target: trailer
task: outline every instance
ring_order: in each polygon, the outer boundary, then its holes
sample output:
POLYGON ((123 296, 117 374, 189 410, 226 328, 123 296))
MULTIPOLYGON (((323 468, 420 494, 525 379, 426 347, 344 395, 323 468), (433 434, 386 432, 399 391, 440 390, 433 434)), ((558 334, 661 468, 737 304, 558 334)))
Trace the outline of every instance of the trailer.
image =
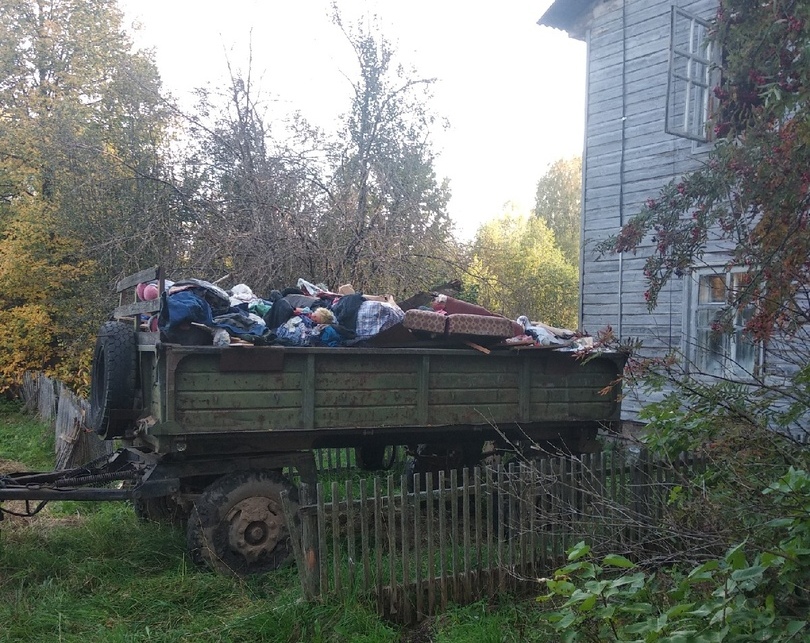
POLYGON ((412 456, 409 473, 477 465, 485 442, 498 448, 580 453, 596 450, 598 431, 618 431, 620 424, 621 376, 626 356, 615 351, 584 356, 578 352, 545 348, 509 347, 484 351, 469 347, 407 346, 392 348, 181 345, 169 342, 143 324, 141 316, 160 312, 156 302, 126 301, 125 295, 137 284, 155 278, 163 291, 163 274, 156 267, 119 281, 120 304, 98 333, 93 364, 90 427, 102 438, 122 445, 110 456, 69 471, 27 472, 0 477, 0 509, 4 500, 131 500, 142 516, 155 520, 186 522, 188 546, 195 561, 242 575, 276 569, 291 553, 280 494, 298 502, 298 482, 314 485, 317 474, 313 449, 325 447, 355 447, 359 463, 370 469, 384 466, 384 448, 404 444, 412 456))

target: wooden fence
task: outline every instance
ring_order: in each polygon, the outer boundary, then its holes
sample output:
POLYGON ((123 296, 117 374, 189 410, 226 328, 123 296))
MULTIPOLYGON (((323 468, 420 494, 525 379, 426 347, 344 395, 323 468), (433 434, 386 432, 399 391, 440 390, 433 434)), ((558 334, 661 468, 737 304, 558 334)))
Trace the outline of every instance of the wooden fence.
POLYGON ((302 487, 301 505, 296 509, 284 499, 295 557, 305 596, 310 600, 349 594, 364 596, 375 603, 381 615, 408 623, 445 610, 449 602, 463 604, 506 591, 539 590, 537 580, 564 562, 566 549, 584 539, 597 551, 623 553, 631 556, 660 546, 668 536, 660 521, 672 487, 686 484, 694 468, 702 463, 684 463, 668 467, 651 461, 645 455, 630 465, 606 453, 487 468, 415 476, 410 494, 405 475, 320 484, 313 490, 302 487))
POLYGON ((60 470, 83 465, 99 457, 111 454, 113 450, 113 442, 100 440, 86 425, 90 410, 88 402, 73 393, 62 382, 54 380, 39 372, 24 372, 21 392, 24 408, 35 415, 44 422, 53 424, 55 432, 55 469, 60 470))

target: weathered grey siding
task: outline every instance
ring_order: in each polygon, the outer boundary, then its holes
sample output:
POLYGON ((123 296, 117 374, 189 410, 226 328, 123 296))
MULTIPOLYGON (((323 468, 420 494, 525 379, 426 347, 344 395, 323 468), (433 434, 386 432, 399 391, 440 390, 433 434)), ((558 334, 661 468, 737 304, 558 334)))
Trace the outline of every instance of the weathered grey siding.
MULTIPOLYGON (((659 305, 653 312, 648 311, 644 295, 647 288, 643 275, 644 260, 652 252, 651 244, 643 245, 635 255, 599 257, 594 250, 595 244, 618 231, 664 184, 696 167, 702 155, 689 140, 665 133, 666 98, 669 58, 671 2, 662 0, 632 1, 613 0, 594 5, 585 34, 588 45, 587 110, 586 139, 583 169, 583 254, 581 300, 581 326, 593 333, 609 325, 623 338, 641 339, 646 351, 658 353, 683 348, 683 313, 688 291, 682 279, 669 284, 659 298, 659 305)), ((710 18, 716 10, 716 0, 699 0, 692 2, 680 2, 679 6, 703 17, 710 18)), ((627 415, 632 418, 640 406, 632 395, 624 402, 627 415)))

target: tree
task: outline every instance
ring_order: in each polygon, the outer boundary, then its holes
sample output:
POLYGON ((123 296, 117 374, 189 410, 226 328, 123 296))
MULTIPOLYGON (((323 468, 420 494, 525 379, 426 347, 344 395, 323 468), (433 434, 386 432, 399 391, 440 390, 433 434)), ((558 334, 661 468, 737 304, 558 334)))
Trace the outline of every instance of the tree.
POLYGON ((549 228, 553 231, 558 244, 570 264, 579 267, 580 243, 582 164, 581 157, 556 160, 537 183, 535 206, 533 214, 545 221, 549 228))
POLYGON ((471 269, 479 294, 478 302, 489 309, 514 319, 525 314, 531 319, 557 326, 576 328, 578 297, 578 271, 566 259, 556 243, 554 235, 542 218, 523 216, 513 210, 480 226, 473 243, 471 269))
POLYGON ((172 224, 164 225, 173 212, 173 195, 160 151, 165 135, 166 115, 161 106, 159 77, 149 56, 132 52, 132 44, 121 28, 121 14, 111 0, 1 0, 0 5, 0 258, 0 302, 5 323, 4 334, 0 391, 8 388, 24 367, 47 369, 78 385, 87 382, 87 355, 92 349, 92 338, 101 316, 109 311, 111 286, 116 277, 163 254, 162 249, 170 246, 172 224), (35 338, 38 348, 19 352, 35 338))
POLYGON ((450 193, 446 183, 437 181, 433 167, 434 156, 430 144, 429 80, 395 65, 396 51, 383 35, 362 26, 344 26, 337 12, 334 20, 345 35, 358 66, 358 74, 346 74, 352 85, 352 100, 335 133, 323 133, 299 116, 284 124, 270 112, 249 71, 231 70, 230 85, 218 94, 202 93, 192 138, 201 142, 189 165, 203 169, 195 175, 198 215, 193 222, 193 265, 205 274, 228 274, 263 293, 270 287, 288 286, 301 277, 333 287, 350 281, 357 290, 405 294, 455 276, 450 270, 457 258, 446 208, 450 193))
POLYGON ((433 79, 420 78, 414 70, 395 64, 396 50, 374 25, 345 27, 336 9, 334 18, 353 50, 360 74, 352 82, 353 99, 338 137, 330 147, 328 155, 331 173, 322 186, 328 199, 327 210, 319 223, 321 246, 327 258, 325 276, 336 281, 348 281, 360 288, 403 294, 418 284, 422 286, 446 279, 449 264, 455 263, 451 223, 446 208, 450 195, 448 183, 437 179, 433 166, 434 158, 428 129, 437 120, 428 107, 433 79))

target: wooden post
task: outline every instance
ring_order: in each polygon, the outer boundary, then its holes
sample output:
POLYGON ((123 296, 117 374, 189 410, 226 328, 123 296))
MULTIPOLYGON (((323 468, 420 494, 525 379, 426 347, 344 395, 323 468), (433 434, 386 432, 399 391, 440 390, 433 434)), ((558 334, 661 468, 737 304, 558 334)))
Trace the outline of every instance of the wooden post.
POLYGON ((480 597, 483 587, 483 566, 482 557, 483 537, 482 539, 483 530, 482 526, 483 520, 483 502, 481 476, 481 470, 479 466, 474 467, 474 488, 475 510, 475 533, 476 555, 476 592, 480 597))
POLYGON ((363 566, 363 590, 367 591, 371 585, 370 573, 368 519, 368 501, 365 480, 360 480, 360 509, 359 513, 360 517, 361 539, 361 554, 363 566))
POLYGON ((441 602, 441 611, 446 610, 448 602, 447 573, 447 560, 446 549, 447 545, 446 532, 446 503, 445 488, 446 484, 444 471, 440 470, 438 474, 438 483, 439 505, 438 513, 439 549, 440 582, 441 602))
POLYGON ((339 510, 340 506, 339 497, 339 485, 337 481, 333 481, 331 487, 331 514, 332 536, 332 553, 333 565, 334 587, 334 593, 339 596, 342 590, 340 560, 340 519, 339 510))
POLYGON ((427 549, 427 589, 428 597, 427 614, 431 615, 435 614, 435 582, 433 528, 434 512, 433 474, 429 470, 425 475, 426 481, 425 485, 427 494, 426 509, 426 527, 427 549))
POLYGON ((323 483, 317 483, 317 505, 318 527, 318 542, 320 569, 320 592, 322 596, 327 595, 329 590, 328 575, 328 562, 325 558, 327 553, 326 534, 326 516, 323 483))
POLYGON ((413 543, 414 565, 414 583, 416 591, 416 620, 421 620, 424 616, 424 610, 422 588, 421 549, 421 526, 420 522, 421 506, 420 498, 422 473, 414 475, 413 517, 413 543))
POLYGON ((450 472, 450 491, 451 513, 451 540, 453 599, 455 601, 459 601, 460 590, 458 552, 459 539, 458 526, 458 489, 457 470, 453 468, 450 472))
POLYGON ((488 466, 485 471, 486 485, 486 494, 487 544, 486 548, 487 554, 487 581, 488 595, 493 597, 495 592, 494 587, 495 568, 494 545, 493 533, 496 525, 496 519, 494 509, 494 499, 496 491, 493 482, 492 469, 488 466))
POLYGON ((375 584, 378 604, 381 612, 383 605, 383 567, 382 563, 383 547, 382 502, 381 479, 375 475, 373 487, 374 518, 375 568, 375 584))
POLYGON ((464 545, 463 554, 464 576, 464 600, 469 602, 472 598, 471 569, 470 558, 471 544, 470 505, 469 490, 470 486, 469 473, 469 469, 465 466, 462 471, 462 509, 463 541, 464 545))
POLYGON ((350 479, 345 482, 345 491, 347 511, 346 512, 346 533, 348 560, 348 574, 347 581, 351 592, 354 590, 355 582, 356 555, 355 550, 354 515, 355 510, 353 496, 353 483, 350 479))
POLYGON ((505 509, 506 500, 505 487, 505 472, 503 466, 499 466, 497 474, 498 480, 497 488, 498 520, 497 555, 497 567, 499 579, 499 590, 503 593, 506 589, 505 567, 506 563, 504 555, 505 527, 506 514, 505 509))
POLYGON ((401 475, 401 482, 400 492, 401 504, 400 518, 401 528, 401 548, 402 574, 402 584, 403 590, 401 595, 401 599, 404 621, 409 624, 411 617, 411 609, 409 597, 410 573, 408 526, 407 522, 408 508, 407 475, 401 475))
POLYGON ((317 514, 313 511, 315 503, 315 488, 311 485, 301 482, 300 489, 301 507, 307 506, 311 510, 302 514, 301 527, 301 538, 302 554, 305 568, 306 586, 305 595, 312 599, 320 594, 319 570, 320 566, 320 555, 317 542, 318 518, 317 514))
POLYGON ((396 520, 395 507, 394 484, 394 476, 389 474, 387 482, 388 518, 387 522, 388 536, 388 559, 389 565, 390 603, 389 608, 392 615, 397 610, 397 590, 398 584, 396 570, 396 520))

